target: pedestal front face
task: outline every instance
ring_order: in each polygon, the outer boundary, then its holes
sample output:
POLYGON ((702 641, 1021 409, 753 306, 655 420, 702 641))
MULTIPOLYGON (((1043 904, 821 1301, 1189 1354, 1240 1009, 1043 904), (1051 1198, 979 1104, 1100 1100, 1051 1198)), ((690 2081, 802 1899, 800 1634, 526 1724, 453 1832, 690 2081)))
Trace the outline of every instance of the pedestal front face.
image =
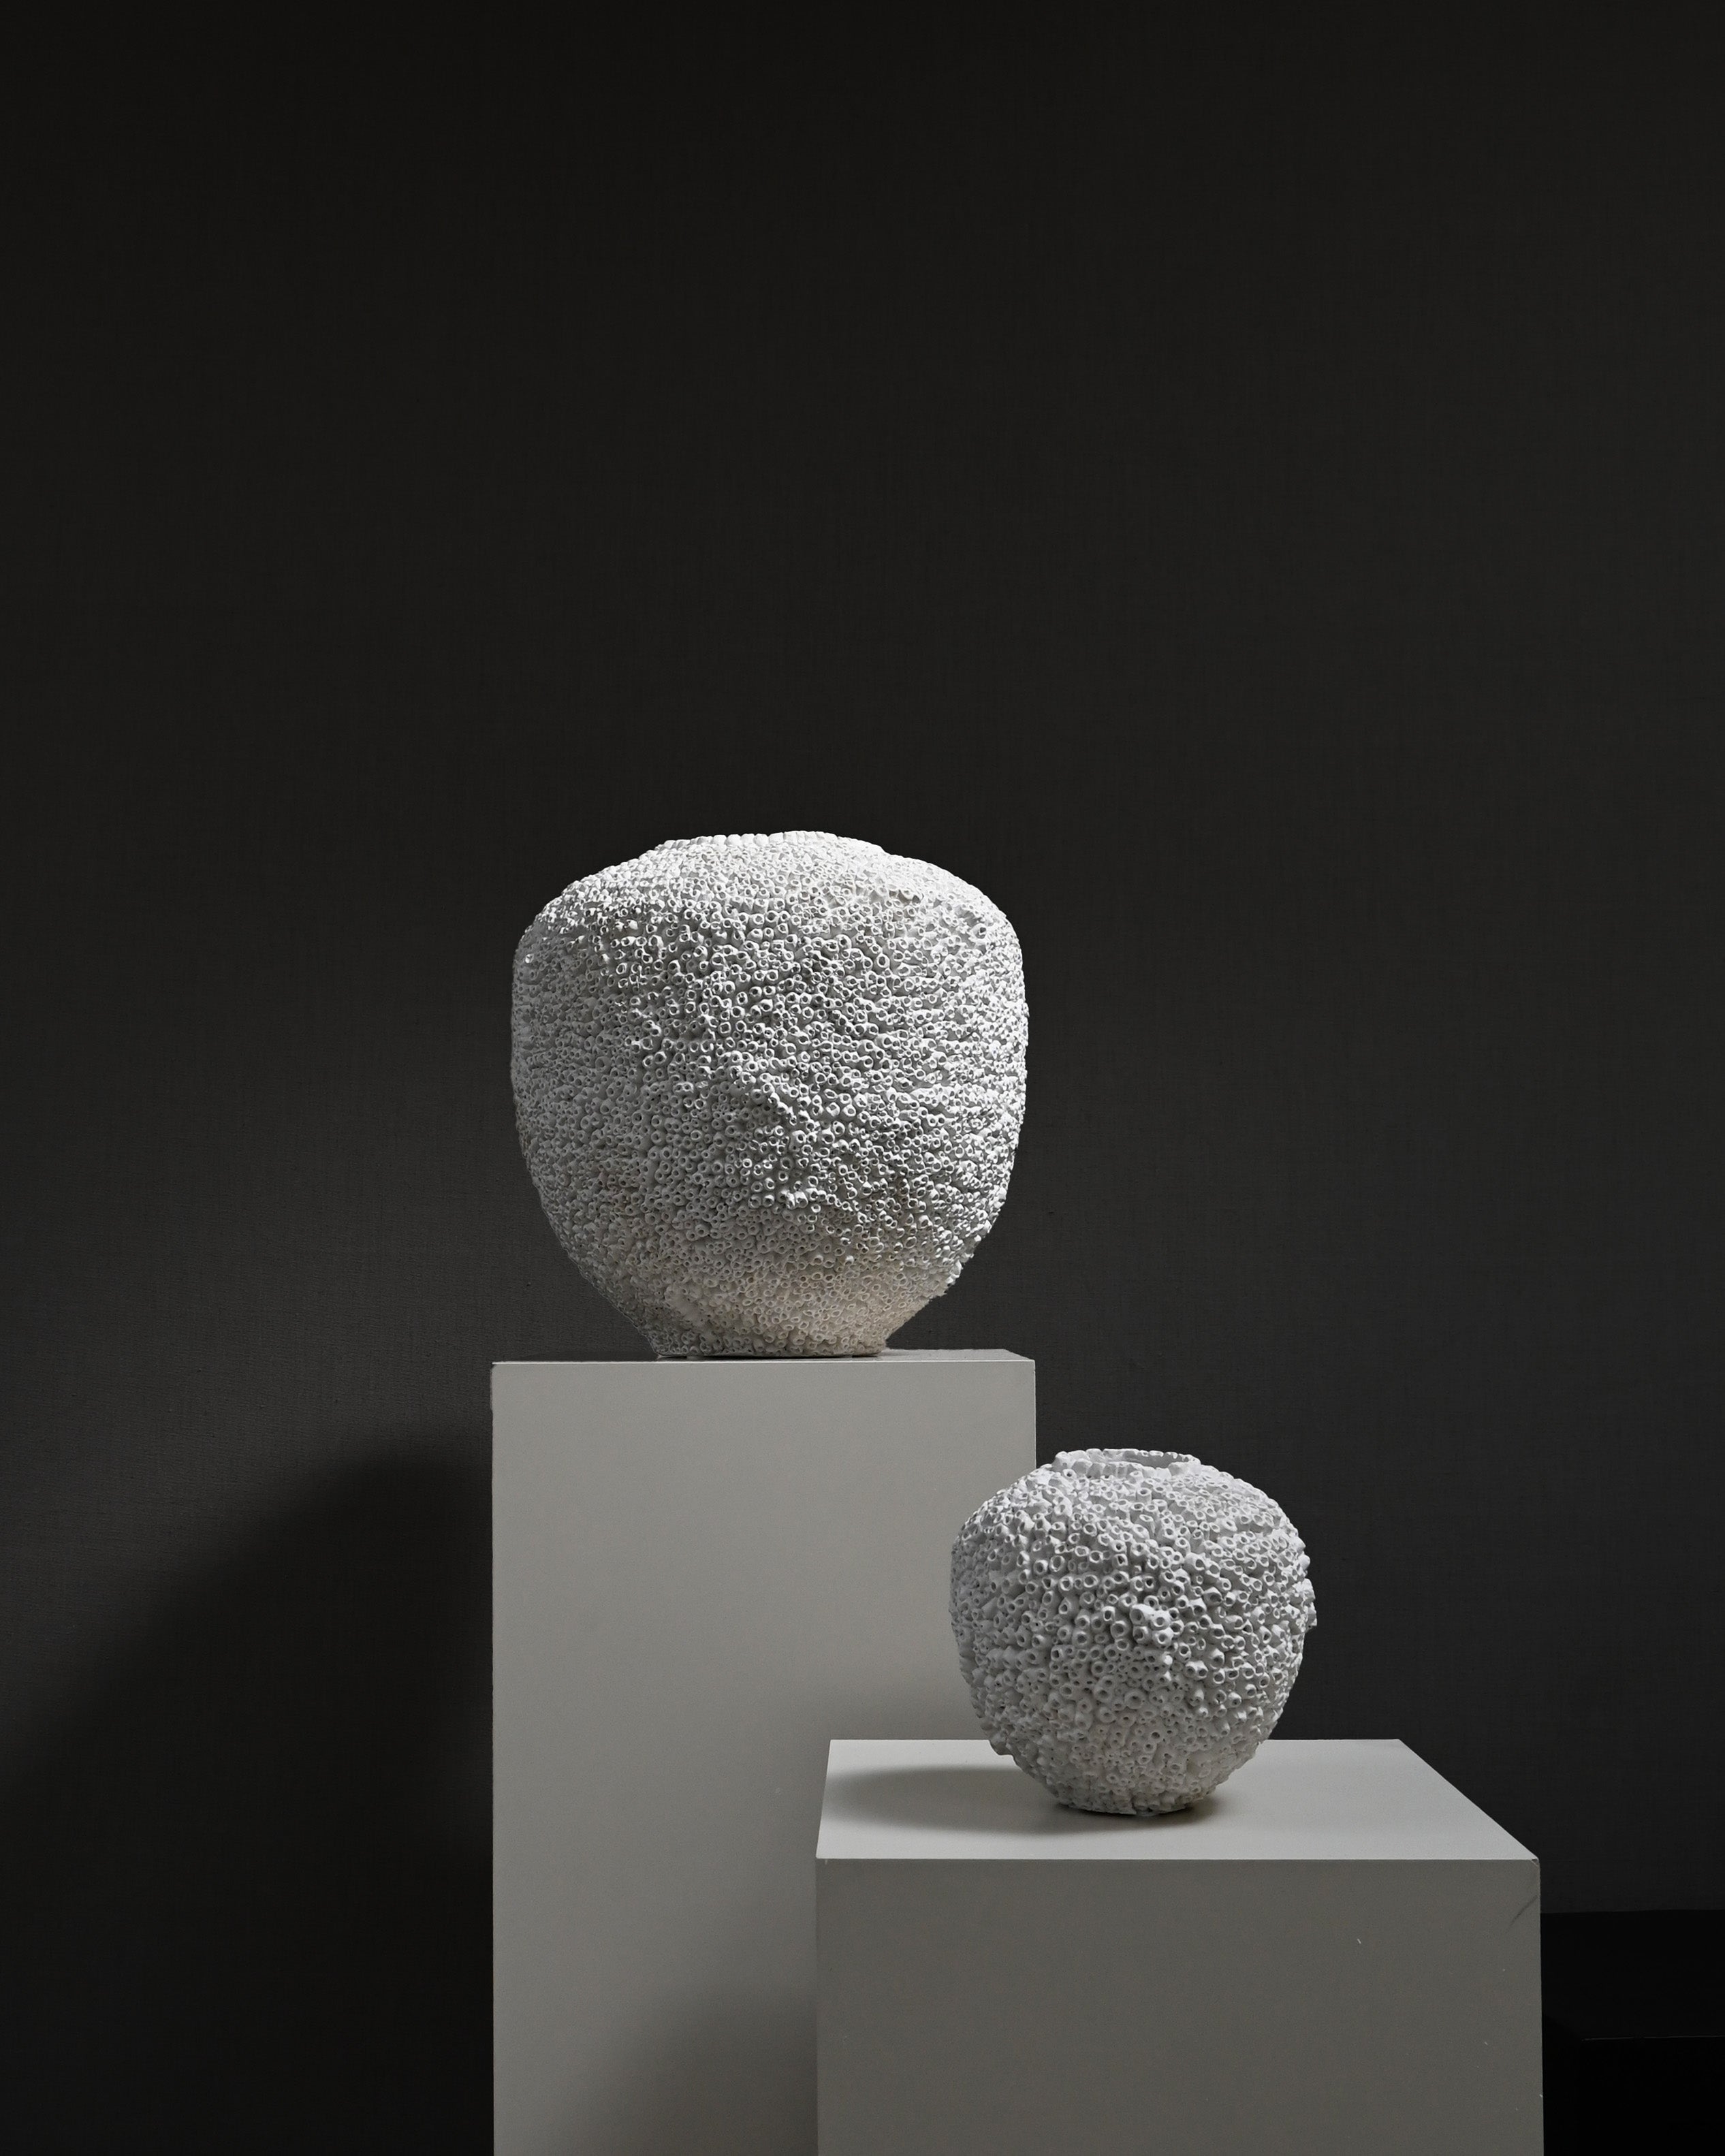
POLYGON ((976 1729, 946 1614, 951 1543, 968 1513, 1034 1464, 1034 1365, 1009 1354, 891 1354, 874 1360, 498 1365, 494 1379, 494 1921, 497 2156, 811 2155, 814 2143, 814 1897, 810 1868, 829 1739, 834 1731, 963 1738, 976 1729))
POLYGON ((1541 2147, 1538 1866, 1530 1855, 1399 1743, 1272 1741, 1201 1806, 1159 1820, 1071 1813, 979 1740, 940 1743, 834 1743, 819 1845, 820 2156, 1060 2156, 1152 2148, 1168 2156, 1538 2156, 1541 2147))

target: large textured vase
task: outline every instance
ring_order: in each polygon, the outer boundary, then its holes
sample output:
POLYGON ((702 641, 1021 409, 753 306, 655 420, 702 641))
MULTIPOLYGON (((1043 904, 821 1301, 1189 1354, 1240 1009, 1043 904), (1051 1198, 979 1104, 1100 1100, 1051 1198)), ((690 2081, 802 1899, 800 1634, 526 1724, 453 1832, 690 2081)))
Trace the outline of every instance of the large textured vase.
POLYGON ((574 884, 535 918, 516 955, 512 1073, 523 1151, 549 1219, 577 1267, 665 1355, 854 1355, 877 1353, 892 1332, 951 1285, 995 1219, 1005 1195, 1024 1108, 1026 1019, 1020 952, 1010 923, 982 893, 937 867, 826 833, 788 833, 675 841, 574 884))

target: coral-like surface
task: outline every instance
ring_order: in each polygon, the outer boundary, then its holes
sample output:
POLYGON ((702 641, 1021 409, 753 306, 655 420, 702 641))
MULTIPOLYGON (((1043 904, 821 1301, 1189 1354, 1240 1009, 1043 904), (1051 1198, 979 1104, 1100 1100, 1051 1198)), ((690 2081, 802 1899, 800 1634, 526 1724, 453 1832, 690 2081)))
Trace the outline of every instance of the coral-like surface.
POLYGON ((951 1614, 964 1675, 985 1735, 1067 1805, 1116 1814, 1174 1812, 1206 1794, 1248 1759, 1279 1718, 1299 1670, 1306 1632, 1317 1622, 1304 1545, 1279 1506, 1252 1486, 1182 1454, 1127 1449, 1063 1453, 989 1500, 963 1527, 953 1548, 951 1614))
POLYGON ((666 1355, 867 1355, 954 1280, 995 1219, 1007 1188, 1024 1107, 1026 1019, 1020 951, 1009 922, 983 894, 937 867, 827 833, 793 833, 675 841, 574 884, 539 914, 521 942, 515 964, 512 1068, 520 1132, 531 1173, 554 1230, 582 1272, 666 1355))

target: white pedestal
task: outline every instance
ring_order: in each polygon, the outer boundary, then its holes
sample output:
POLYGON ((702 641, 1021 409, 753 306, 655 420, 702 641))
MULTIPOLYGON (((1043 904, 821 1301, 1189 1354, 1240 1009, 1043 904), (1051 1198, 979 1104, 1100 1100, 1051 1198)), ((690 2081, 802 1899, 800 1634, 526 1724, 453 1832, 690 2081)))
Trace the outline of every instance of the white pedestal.
POLYGON ((1102 2156, 1142 2148, 1179 2156, 1537 2156, 1541 2146, 1538 1863, 1528 1853, 1399 1742, 1272 1741, 1201 1807, 1163 1819, 1119 1819, 1070 1812, 979 1739, 834 1743, 818 1850, 820 2156, 1102 2156))
POLYGON ((499 2156, 811 2156, 814 2143, 813 1846, 829 1738, 835 1729, 961 1736, 976 1728, 947 1616, 951 1542, 972 1510, 1034 1464, 1034 1365, 1010 1354, 891 1353, 868 1360, 498 1365, 494 1378, 494 1874, 495 2147, 499 2156))

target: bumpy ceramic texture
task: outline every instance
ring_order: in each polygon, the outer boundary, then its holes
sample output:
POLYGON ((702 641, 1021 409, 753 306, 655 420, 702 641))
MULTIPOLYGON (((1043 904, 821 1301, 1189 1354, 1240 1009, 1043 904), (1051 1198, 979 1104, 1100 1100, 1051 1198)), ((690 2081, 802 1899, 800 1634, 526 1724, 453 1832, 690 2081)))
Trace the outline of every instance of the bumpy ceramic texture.
POLYGON ((521 1144, 547 1216, 577 1267, 666 1355, 851 1355, 879 1353, 889 1335, 951 1285, 993 1221, 1005 1195, 1024 1108, 1026 1019, 1020 952, 1010 923, 982 893, 937 867, 830 834, 791 832, 675 841, 574 884, 540 913, 521 941, 515 963, 512 1070, 521 1144))
POLYGON ((1317 1622, 1304 1545, 1279 1506, 1251 1486, 1182 1453, 1098 1449, 1062 1454, 991 1498, 964 1526, 953 1548, 951 1614, 963 1670, 985 1735, 1065 1804, 1094 1812, 1148 1814, 1180 1810, 1209 1793, 1248 1759, 1279 1718, 1299 1670, 1306 1632, 1317 1622))

